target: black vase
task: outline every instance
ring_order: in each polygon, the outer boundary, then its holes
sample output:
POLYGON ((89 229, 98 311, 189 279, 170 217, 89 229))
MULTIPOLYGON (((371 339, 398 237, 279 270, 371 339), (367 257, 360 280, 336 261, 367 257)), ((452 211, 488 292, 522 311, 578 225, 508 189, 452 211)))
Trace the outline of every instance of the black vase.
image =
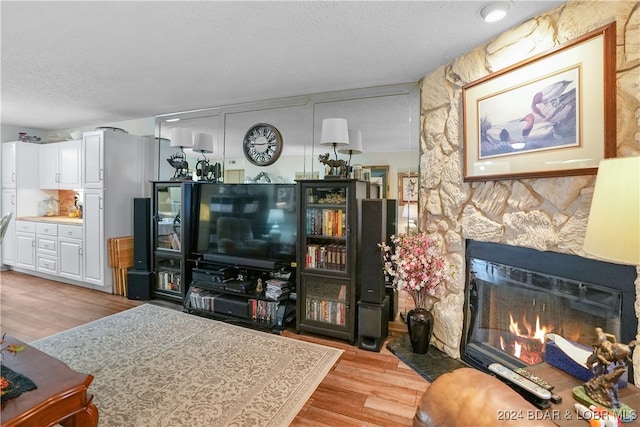
POLYGON ((427 354, 433 329, 434 318, 432 313, 428 310, 424 308, 416 308, 411 310, 407 314, 407 320, 408 332, 410 340, 414 353, 419 354, 427 354))

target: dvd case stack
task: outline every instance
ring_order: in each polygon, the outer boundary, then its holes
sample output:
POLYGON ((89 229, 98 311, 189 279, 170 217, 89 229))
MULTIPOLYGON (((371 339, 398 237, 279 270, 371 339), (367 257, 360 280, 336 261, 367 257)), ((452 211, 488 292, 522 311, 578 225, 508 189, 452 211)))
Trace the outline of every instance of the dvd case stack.
POLYGON ((281 297, 289 292, 291 288, 291 284, 287 281, 285 281, 278 279, 270 279, 265 281, 266 285, 265 297, 274 300, 279 300, 281 297))

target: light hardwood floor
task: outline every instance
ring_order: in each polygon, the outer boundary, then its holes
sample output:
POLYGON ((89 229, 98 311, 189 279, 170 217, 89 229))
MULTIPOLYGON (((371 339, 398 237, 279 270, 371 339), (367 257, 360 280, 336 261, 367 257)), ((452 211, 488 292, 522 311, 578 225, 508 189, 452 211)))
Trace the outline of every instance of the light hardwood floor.
MULTIPOLYGON (((399 360, 384 347, 379 353, 363 350, 346 342, 318 336, 296 334, 294 328, 283 332, 284 336, 343 349, 343 354, 301 410, 291 426, 411 426, 414 413, 420 398, 429 383, 399 360)), ((2 271, 0 275, 0 331, 28 342, 146 303, 114 295, 10 271, 2 271)), ((403 325, 392 323, 390 335, 403 333, 403 325)), ((168 304, 159 300, 153 300, 149 303, 168 304)))

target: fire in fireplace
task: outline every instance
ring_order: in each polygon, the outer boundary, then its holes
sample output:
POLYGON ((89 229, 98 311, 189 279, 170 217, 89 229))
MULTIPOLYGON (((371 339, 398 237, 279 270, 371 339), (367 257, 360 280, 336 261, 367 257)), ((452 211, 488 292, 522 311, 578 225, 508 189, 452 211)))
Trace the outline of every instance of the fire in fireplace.
POLYGON ((637 322, 633 308, 635 271, 633 267, 602 262, 571 255, 491 243, 468 241, 466 255, 467 274, 465 312, 465 326, 461 352, 463 361, 482 369, 495 361, 512 368, 523 367, 545 361, 546 334, 552 332, 570 340, 589 347, 593 344, 595 327, 601 327, 626 342, 633 339, 637 322))

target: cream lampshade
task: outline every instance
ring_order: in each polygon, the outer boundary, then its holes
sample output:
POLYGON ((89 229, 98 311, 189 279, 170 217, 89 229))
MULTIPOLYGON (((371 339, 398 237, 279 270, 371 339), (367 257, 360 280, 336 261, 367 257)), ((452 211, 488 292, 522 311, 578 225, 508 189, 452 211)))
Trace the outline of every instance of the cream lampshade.
POLYGON ((348 124, 346 119, 338 118, 328 118, 323 120, 322 125, 320 144, 327 146, 333 146, 334 152, 337 161, 336 146, 342 146, 349 145, 349 141, 348 124))
POLYGON ((342 154, 349 154, 348 166, 351 162, 351 158, 353 154, 360 154, 363 152, 362 141, 362 134, 360 130, 356 129, 348 129, 349 144, 341 147, 338 152, 342 154))
POLYGON ((415 220, 418 218, 418 207, 417 203, 406 203, 403 208, 402 219, 406 221, 405 231, 407 232, 412 231, 417 229, 417 225, 415 220))
POLYGON ((602 259, 617 263, 640 266, 640 157, 606 159, 600 162, 588 222, 584 243, 584 250, 588 253, 602 259))
POLYGON ((213 138, 211 134, 203 133, 196 133, 194 137, 193 151, 202 154, 206 159, 205 153, 209 154, 214 152, 213 145, 213 138))
POLYGON ((182 128, 173 128, 171 131, 171 138, 170 147, 178 147, 182 150, 185 148, 189 148, 193 147, 193 138, 192 133, 190 129, 182 128))

